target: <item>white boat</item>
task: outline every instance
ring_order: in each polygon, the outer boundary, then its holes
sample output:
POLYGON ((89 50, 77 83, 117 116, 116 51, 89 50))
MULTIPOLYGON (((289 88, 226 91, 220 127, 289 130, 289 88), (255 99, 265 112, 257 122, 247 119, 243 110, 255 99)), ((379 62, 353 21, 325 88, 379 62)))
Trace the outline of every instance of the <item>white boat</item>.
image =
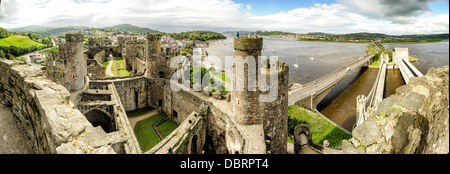
POLYGON ((297 69, 299 69, 299 65, 298 64, 294 64, 294 67, 297 69))
POLYGON ((310 57, 311 60, 314 60, 314 57, 310 57))
POLYGON ((275 52, 277 51, 273 50, 272 49, 273 53, 277 53, 275 52))

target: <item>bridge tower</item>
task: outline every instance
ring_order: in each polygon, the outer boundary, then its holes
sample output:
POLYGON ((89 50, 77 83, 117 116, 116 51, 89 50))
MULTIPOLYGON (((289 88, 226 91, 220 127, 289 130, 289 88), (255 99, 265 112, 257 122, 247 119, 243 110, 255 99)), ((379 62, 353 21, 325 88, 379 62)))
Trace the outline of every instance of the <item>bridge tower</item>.
POLYGON ((237 121, 242 124, 260 124, 263 122, 262 117, 259 112, 259 93, 257 76, 258 72, 258 57, 261 56, 261 52, 263 44, 263 38, 253 38, 241 37, 239 38, 234 38, 234 52, 235 60, 232 71, 233 75, 233 90, 231 96, 231 101, 233 110, 236 116, 237 121), (249 81, 252 82, 250 88, 248 83, 249 81), (253 76, 249 80, 249 73, 253 76), (255 64, 254 68, 251 64, 255 64), (241 87, 239 89, 236 87, 241 87))
POLYGON ((83 40, 84 42, 83 34, 65 34, 66 43, 60 47, 59 55, 60 53, 61 59, 65 59, 65 64, 67 68, 66 80, 66 84, 62 84, 70 91, 82 90, 85 85, 85 78, 87 74, 87 61, 84 57, 83 48, 83 40))
POLYGON ((161 40, 161 35, 159 34, 147 34, 146 37, 146 45, 147 49, 146 56, 146 76, 153 77, 159 77, 159 70, 158 66, 161 62, 160 58, 161 52, 160 46, 161 48, 160 38, 161 40))

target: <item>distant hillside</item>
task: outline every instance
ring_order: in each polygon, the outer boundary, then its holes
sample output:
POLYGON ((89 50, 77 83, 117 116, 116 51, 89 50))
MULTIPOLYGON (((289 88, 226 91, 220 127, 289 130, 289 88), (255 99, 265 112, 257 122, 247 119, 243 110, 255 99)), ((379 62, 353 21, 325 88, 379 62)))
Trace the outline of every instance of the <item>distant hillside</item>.
POLYGON ((144 28, 128 24, 120 24, 122 25, 118 25, 110 27, 105 27, 104 29, 116 30, 121 31, 126 31, 138 33, 158 33, 159 31, 147 28, 144 28))
POLYGON ((285 32, 279 31, 258 31, 260 30, 256 31, 256 34, 262 36, 280 35, 296 35, 296 33, 285 32))
POLYGON ((121 24, 123 25, 118 25, 110 27, 100 28, 94 28, 82 26, 72 26, 56 27, 52 27, 33 25, 19 28, 15 28, 8 30, 11 32, 30 32, 42 34, 47 35, 61 35, 67 33, 71 33, 78 32, 89 29, 107 30, 120 31, 125 31, 137 33, 156 33, 160 31, 150 29, 148 28, 144 28, 128 24, 121 24))
POLYGON ((42 34, 50 36, 51 35, 61 35, 67 33, 74 33, 85 30, 85 29, 89 29, 89 27, 79 26, 67 26, 65 27, 57 27, 46 31, 41 33, 42 34))
POLYGON ((55 27, 40 26, 36 25, 31 25, 29 26, 17 28, 9 29, 10 32, 27 32, 42 33, 55 28, 55 27))
POLYGON ((378 41, 382 43, 412 43, 433 42, 437 42, 442 41, 449 40, 449 33, 439 34, 424 34, 402 35, 390 35, 379 33, 369 33, 363 32, 359 33, 339 34, 334 34, 318 32, 314 32, 312 33, 308 33, 300 36, 299 40, 306 41, 326 41, 349 42, 368 42, 372 40, 378 41))
POLYGON ((179 40, 184 39, 195 40, 199 40, 203 41, 215 39, 225 39, 227 38, 223 35, 219 33, 210 31, 187 31, 189 32, 174 33, 170 34, 171 36, 172 37, 179 40))

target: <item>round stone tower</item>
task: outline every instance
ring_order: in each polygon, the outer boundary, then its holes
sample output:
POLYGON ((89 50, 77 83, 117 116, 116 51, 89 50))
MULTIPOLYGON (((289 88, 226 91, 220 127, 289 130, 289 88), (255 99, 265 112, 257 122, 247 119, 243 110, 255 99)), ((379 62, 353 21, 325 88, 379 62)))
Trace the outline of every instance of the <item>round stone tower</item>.
POLYGON ((258 57, 261 56, 261 52, 263 45, 263 38, 250 38, 242 37, 240 38, 234 38, 234 52, 235 61, 233 67, 233 90, 231 96, 231 101, 234 113, 235 113, 237 121, 242 124, 260 124, 264 121, 259 111, 259 90, 257 77, 258 75, 258 57), (254 67, 250 65, 254 63, 254 67), (251 82, 249 87, 249 81, 251 82), (249 74, 251 75, 249 79, 249 74))
POLYGON ((66 61, 67 72, 66 76, 67 82, 66 86, 71 88, 67 90, 73 91, 80 90, 85 86, 85 78, 87 74, 87 61, 84 57, 83 48, 83 40, 84 42, 83 34, 65 34, 65 38, 66 42, 64 45, 64 53, 63 57, 66 61))
POLYGON ((161 60, 160 61, 161 50, 161 46, 160 42, 161 36, 160 34, 147 34, 146 37, 147 43, 146 62, 147 66, 146 69, 146 75, 150 77, 159 77, 158 65, 160 64, 161 60))
MULTIPOLYGON (((289 78, 289 66, 285 62, 281 61, 274 61, 269 64, 267 60, 266 66, 261 67, 266 69, 262 72, 260 78, 266 77, 266 81, 276 83, 277 86, 269 90, 263 90, 266 92, 260 92, 260 97, 268 102, 261 101, 260 106, 260 113, 263 118, 263 127, 265 135, 267 153, 276 154, 287 154, 287 144, 288 118, 288 98, 289 86, 288 82, 289 78), (277 79, 270 79, 270 73, 277 73, 277 79), (269 67, 277 67, 275 71, 273 72, 274 69, 269 67), (269 91, 274 90, 276 91, 269 91)), ((262 88, 269 89, 267 84, 263 84, 262 88)))

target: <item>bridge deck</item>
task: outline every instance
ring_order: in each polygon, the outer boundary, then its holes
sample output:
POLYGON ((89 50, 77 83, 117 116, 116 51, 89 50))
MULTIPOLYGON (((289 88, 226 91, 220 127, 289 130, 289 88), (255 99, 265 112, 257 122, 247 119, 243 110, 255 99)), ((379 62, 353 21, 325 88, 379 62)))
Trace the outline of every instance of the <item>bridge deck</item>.
POLYGON ((380 72, 378 81, 376 83, 377 86, 375 91, 373 105, 376 106, 377 106, 377 104, 383 100, 384 92, 385 81, 386 77, 387 63, 385 62, 383 62, 381 66, 380 64, 380 72))
POLYGON ((406 84, 408 84, 411 77, 420 77, 424 75, 413 65, 408 61, 406 61, 403 59, 402 59, 397 62, 397 63, 402 76, 406 84))
POLYGON ((372 59, 374 55, 375 54, 373 54, 361 58, 357 61, 343 68, 333 72, 318 79, 317 80, 303 85, 303 87, 289 92, 289 97, 288 101, 289 105, 293 105, 298 101, 302 100, 313 95, 319 94, 324 91, 335 85, 346 77, 353 72, 357 70, 372 59), (347 72, 347 68, 350 68, 351 70, 347 72))

